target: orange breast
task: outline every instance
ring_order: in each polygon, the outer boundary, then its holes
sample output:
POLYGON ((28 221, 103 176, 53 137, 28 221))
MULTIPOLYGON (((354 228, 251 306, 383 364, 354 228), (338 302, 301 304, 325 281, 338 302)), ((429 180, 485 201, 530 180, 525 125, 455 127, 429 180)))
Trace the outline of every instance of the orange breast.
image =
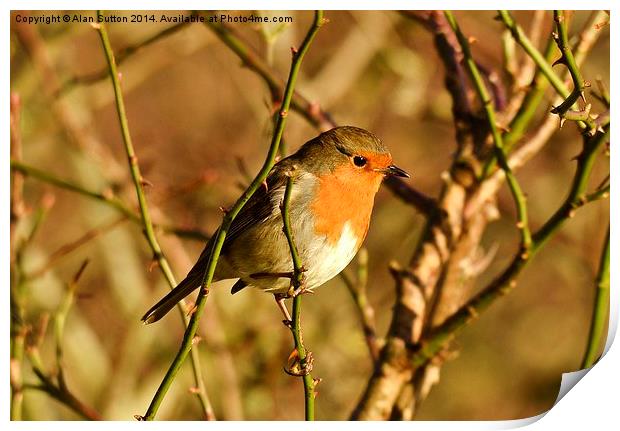
POLYGON ((328 174, 320 176, 315 199, 311 206, 315 219, 315 230, 318 234, 325 235, 333 244, 337 243, 343 230, 345 223, 349 222, 353 231, 358 238, 358 247, 366 237, 374 202, 374 198, 382 179, 382 175, 354 170, 350 165, 345 165, 328 174))

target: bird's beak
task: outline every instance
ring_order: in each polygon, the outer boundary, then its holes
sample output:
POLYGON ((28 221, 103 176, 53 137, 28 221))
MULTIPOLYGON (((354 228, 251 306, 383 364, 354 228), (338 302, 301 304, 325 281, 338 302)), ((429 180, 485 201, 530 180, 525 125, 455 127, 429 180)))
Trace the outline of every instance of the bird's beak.
POLYGON ((391 165, 386 168, 382 169, 381 170, 382 173, 387 176, 394 176, 399 177, 410 178, 410 176, 407 172, 400 168, 394 165, 391 165))

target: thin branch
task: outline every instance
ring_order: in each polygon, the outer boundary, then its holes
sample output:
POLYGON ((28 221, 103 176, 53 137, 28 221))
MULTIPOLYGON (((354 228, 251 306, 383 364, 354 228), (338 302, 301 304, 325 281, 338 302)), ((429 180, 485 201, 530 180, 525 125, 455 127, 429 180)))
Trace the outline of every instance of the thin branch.
POLYGON ((54 337, 56 345, 56 369, 57 371, 55 376, 45 372, 39 352, 39 348, 45 332, 46 323, 42 325, 40 332, 37 336, 32 337, 30 342, 26 349, 27 355, 32 367, 33 371, 41 383, 40 385, 24 385, 24 388, 31 389, 36 389, 44 392, 71 409, 76 413, 86 419, 91 420, 102 420, 101 415, 94 409, 85 404, 72 393, 67 385, 64 374, 63 359, 62 338, 64 327, 64 323, 73 301, 78 282, 89 260, 85 260, 71 280, 67 285, 67 291, 56 313, 54 329, 54 337))
POLYGON ((305 284, 304 270, 292 233, 290 218, 290 200, 292 192, 293 174, 292 172, 287 179, 286 188, 281 206, 281 210, 283 221, 283 228, 289 247, 293 264, 293 276, 291 279, 292 285, 297 293, 293 300, 292 324, 291 329, 294 340, 297 359, 299 363, 300 373, 303 379, 305 406, 305 419, 308 421, 314 421, 315 399, 315 381, 310 373, 312 368, 312 359, 311 352, 307 351, 304 345, 301 326, 301 302, 302 294, 305 284))
POLYGON ((371 359, 375 363, 378 359, 382 341, 378 340, 376 332, 375 312, 369 301, 366 291, 368 271, 368 251, 363 247, 358 253, 358 259, 357 276, 354 282, 343 270, 340 275, 349 291, 355 303, 371 359))
POLYGON ((80 279, 90 260, 86 259, 82 263, 78 270, 70 282, 66 285, 66 293, 59 306, 54 317, 54 337, 56 345, 56 367, 58 371, 57 378, 59 388, 64 391, 68 391, 64 374, 63 359, 63 342, 64 328, 67 316, 74 302, 75 294, 80 279))
POLYGON ((436 214, 439 209, 436 200, 412 187, 397 177, 389 176, 384 181, 384 183, 394 195, 400 198, 404 202, 412 206, 426 216, 431 216, 436 214))
POLYGON ((179 350, 161 383, 146 413, 141 419, 148 420, 153 420, 166 393, 172 383, 187 355, 192 348, 199 321, 205 306, 209 289, 226 235, 233 221, 243 207, 267 177, 275 162, 294 91, 295 83, 304 57, 315 35, 324 22, 322 11, 317 11, 312 25, 299 49, 293 52, 293 59, 280 110, 279 120, 276 125, 268 153, 262 168, 250 185, 226 214, 212 242, 212 246, 201 285, 195 305, 195 309, 185 333, 179 350))
MULTIPOLYGON (((115 57, 117 66, 119 66, 126 60, 141 49, 177 32, 188 25, 190 21, 182 21, 163 30, 149 37, 142 41, 129 45, 118 52, 115 57)), ((96 72, 80 76, 76 76, 64 82, 56 92, 55 97, 62 97, 77 87, 84 85, 90 85, 101 81, 107 78, 109 74, 107 67, 96 72)))
MULTIPOLYGON (((217 37, 231 49, 242 61, 245 66, 260 76, 267 85, 274 99, 280 99, 280 95, 283 94, 284 83, 269 66, 241 37, 233 27, 221 22, 207 19, 204 24, 215 33, 217 37)), ((326 131, 336 126, 336 124, 328 113, 322 110, 318 104, 312 102, 296 91, 292 94, 291 104, 291 108, 302 115, 307 120, 321 131, 326 131)), ((214 16, 214 12, 201 12, 206 17, 214 16)))
MULTIPOLYGON (((577 101, 581 97, 584 103, 586 103, 585 94, 585 88, 590 85, 584 81, 577 65, 568 41, 568 31, 565 17, 563 11, 557 9, 554 13, 554 19, 558 33, 554 36, 562 55, 561 59, 558 62, 565 64, 568 69, 573 81, 573 89, 571 92, 561 104, 553 108, 552 112, 567 118, 566 115, 569 110, 577 101)), ((581 121, 587 121, 587 117, 581 121)))
POLYGON ((69 242, 61 246, 49 255, 46 262, 37 269, 27 274, 26 277, 31 280, 40 277, 52 268, 58 260, 71 253, 80 247, 86 244, 94 239, 118 226, 127 219, 124 215, 104 224, 96 227, 87 231, 77 239, 69 242))
MULTIPOLYGON (((524 135, 544 97, 545 91, 550 83, 539 68, 531 83, 530 88, 503 136, 505 148, 508 153, 513 147, 524 135)), ((509 157, 509 166, 514 170, 521 166, 541 149, 557 128, 557 123, 552 116, 548 116, 532 137, 528 140, 509 157)), ((605 14, 602 10, 591 14, 578 36, 578 40, 575 46, 575 60, 578 66, 583 63, 600 34, 597 25, 605 14)), ((504 177, 501 170, 495 172, 491 181, 484 181, 480 189, 476 193, 488 196, 495 193, 494 189, 498 187, 497 181, 499 176, 504 177), (484 189, 485 193, 479 193, 484 189)), ((552 38, 549 38, 544 55, 546 62, 550 63, 555 52, 556 46, 552 38)), ((495 164, 495 157, 487 159, 483 172, 483 178, 487 178, 495 164)), ((609 122, 609 118, 603 113, 594 121, 602 127, 609 122)), ((559 97, 554 103, 562 103, 559 97)), ((469 208, 477 207, 470 202, 469 208)))
MULTIPOLYGON (((269 89, 274 100, 278 100, 283 88, 283 84, 269 65, 263 60, 259 54, 244 41, 234 28, 223 23, 207 21, 205 25, 210 29, 240 58, 244 65, 261 77, 269 89)), ((308 122, 321 131, 325 131, 337 126, 331 115, 322 109, 318 103, 310 101, 297 91, 295 91, 291 101, 291 109, 302 115, 308 122)), ((432 199, 408 185, 398 178, 393 177, 385 181, 386 186, 395 194, 400 197, 426 215, 430 215, 430 210, 435 209, 431 205, 432 199)), ((206 17, 211 16, 211 13, 205 12, 206 17)))
POLYGON ((581 366, 582 369, 591 367, 597 360, 600 347, 604 339, 604 328, 607 321, 607 317, 609 305, 610 283, 610 229, 608 228, 596 279, 596 291, 594 303, 593 312, 586 350, 581 366))
MULTIPOLYGON (((141 217, 125 205, 120 199, 116 198, 109 189, 102 192, 93 191, 71 182, 71 181, 57 177, 49 172, 36 168, 16 160, 11 160, 11 170, 20 172, 26 176, 45 182, 59 188, 70 191, 101 202, 111 207, 135 223, 142 224, 141 217)), ((205 241, 209 239, 208 235, 200 230, 183 228, 169 225, 159 225, 153 224, 154 228, 184 238, 205 241)))
MULTIPOLYGON (((144 181, 140 171, 137 157, 134 150, 128 124, 119 76, 113 52, 104 23, 98 23, 95 27, 98 31, 106 57, 108 68, 114 91, 118 118, 121 129, 125 150, 131 175, 134 185, 139 205, 140 213, 145 235, 153 253, 153 258, 157 263, 172 290, 177 284, 168 262, 163 253, 157 240, 151 219, 143 187, 144 181)), ((204 417, 209 420, 215 419, 212 406, 208 397, 202 376, 202 371, 197 350, 192 352, 192 368, 194 376, 195 389, 194 391, 201 405, 204 417)), ((186 308, 182 300, 177 307, 186 327, 189 320, 185 312, 186 308)), ((102 15, 104 11, 100 11, 97 15, 102 15)))
MULTIPOLYGON (((10 236, 11 262, 13 259, 15 241, 15 229, 19 220, 23 215, 25 211, 25 204, 23 198, 23 184, 24 180, 22 172, 12 172, 11 181, 10 212, 10 236)), ((21 103, 20 96, 13 92, 10 97, 10 152, 11 158, 18 161, 22 159, 21 120, 21 103)))
MULTIPOLYGON (((531 42, 509 12, 504 10, 499 10, 499 16, 506 26, 511 32, 517 42, 534 61, 540 70, 557 92, 563 99, 567 100, 574 97, 560 78, 555 73, 552 68, 543 56, 531 42)), ((597 131, 596 126, 591 118, 584 121, 577 121, 579 127, 586 130, 589 134, 593 134, 592 130, 597 131)), ((563 115, 561 111, 557 111, 557 106, 552 112, 559 114, 561 118, 563 115)), ((573 106, 579 96, 578 94, 567 109, 573 106)), ((564 108, 561 103, 562 109, 564 108)))
MULTIPOLYGON (((13 283, 21 283, 23 275, 21 269, 14 269, 17 257, 16 247, 18 243, 15 237, 17 226, 25 211, 25 206, 23 198, 23 173, 14 171, 11 180, 10 213, 10 255, 11 277, 10 307, 11 311, 10 350, 10 387, 11 391, 10 420, 21 420, 23 403, 23 376, 22 372, 24 356, 24 349, 26 330, 22 317, 23 313, 21 299, 15 297, 20 289, 13 288, 13 283)), ((10 102, 10 157, 20 161, 22 154, 21 139, 21 103, 19 95, 11 93, 10 102)))
MULTIPOLYGON (((508 267, 484 289, 470 300, 444 322, 424 336, 421 341, 412 347, 415 351, 411 359, 414 367, 420 367, 442 350, 447 343, 454 337, 455 333, 468 324, 497 300, 511 291, 517 284, 517 277, 525 266, 530 262, 537 251, 541 249, 554 232, 562 226, 566 220, 573 217, 577 209, 590 202, 586 190, 594 162, 599 150, 608 137, 608 128, 605 133, 600 133, 589 139, 584 136, 584 150, 577 160, 577 167, 571 188, 566 199, 558 209, 537 232, 532 235, 532 245, 529 254, 525 257, 517 253, 508 267)), ((606 195, 601 194, 598 198, 602 198, 606 195)))
POLYGON ((507 161, 502 138, 502 135, 497 126, 495 112, 493 105, 493 101, 490 96, 483 81, 477 66, 472 56, 468 41, 461 31, 454 17, 450 11, 445 11, 446 18, 456 35, 462 48, 465 59, 465 64, 473 83, 475 89, 483 105, 488 123, 495 146, 495 155, 501 168, 505 172, 506 179, 515 203, 518 221, 517 226, 521 233, 521 250, 522 254, 527 255, 532 243, 531 235, 528 221, 526 199, 507 161))
POLYGON ((28 385, 27 388, 41 390, 68 407, 76 413, 85 419, 95 421, 103 420, 101 416, 97 411, 83 403, 71 392, 66 387, 62 388, 53 382, 52 378, 45 374, 41 367, 41 362, 35 349, 29 350, 28 355, 33 367, 34 372, 41 382, 41 385, 28 385))

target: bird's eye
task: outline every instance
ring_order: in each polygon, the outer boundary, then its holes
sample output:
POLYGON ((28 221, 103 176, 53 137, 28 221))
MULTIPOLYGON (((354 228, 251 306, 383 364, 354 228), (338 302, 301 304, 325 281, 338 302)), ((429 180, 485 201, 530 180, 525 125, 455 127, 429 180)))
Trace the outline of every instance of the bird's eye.
POLYGON ((366 165, 367 161, 367 160, 365 157, 361 156, 354 156, 353 159, 353 163, 358 167, 362 167, 366 165))

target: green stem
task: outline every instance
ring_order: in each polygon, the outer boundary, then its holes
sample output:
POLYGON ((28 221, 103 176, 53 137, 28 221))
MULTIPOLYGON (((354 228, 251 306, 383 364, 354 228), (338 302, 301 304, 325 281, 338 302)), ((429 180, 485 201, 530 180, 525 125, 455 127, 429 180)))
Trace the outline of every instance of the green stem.
POLYGON ((472 55, 468 41, 461 31, 453 15, 450 11, 445 11, 444 13, 448 22, 455 33, 463 51, 466 68, 474 85, 475 90, 483 105, 488 123, 494 143, 495 155, 501 168, 505 174, 508 185, 515 203, 518 221, 517 226, 521 233, 521 247, 522 256, 526 257, 532 243, 528 220, 526 200, 517 180, 508 164, 504 148, 502 136, 497 126, 496 114, 493 105, 493 101, 488 92, 485 84, 472 55))
POLYGON ((505 10, 499 10, 499 16, 516 41, 534 61, 539 69, 559 94, 565 98, 569 95, 569 91, 564 84, 564 83, 553 70, 551 65, 547 62, 543 56, 531 42, 525 33, 517 23, 509 12, 505 10))
POLYGON ((414 347, 418 348, 412 356, 412 362, 415 367, 421 366, 436 355, 454 336, 456 332, 468 324, 497 300, 511 291, 516 285, 516 280, 521 271, 531 260, 556 230, 567 220, 572 217, 577 209, 590 202, 596 198, 603 198, 607 195, 603 193, 585 194, 585 190, 590 178, 593 162, 600 148, 605 141, 608 135, 608 128, 605 133, 599 133, 591 138, 584 137, 584 149, 582 154, 578 159, 578 164, 569 193, 562 205, 532 237, 532 244, 530 252, 525 258, 518 254, 514 256, 510 265, 486 287, 470 300, 439 326, 433 329, 414 347))
POLYGON ((275 128, 273 136, 267 156, 263 166, 255 178, 229 211, 225 215, 213 241, 209 258, 203 278, 202 285, 196 300, 196 306, 184 335, 180 348, 161 383, 144 417, 145 420, 153 420, 164 397, 192 347, 199 321, 205 306, 208 292, 226 235, 233 221, 243 207, 258 188, 262 186, 275 162, 291 102, 295 83, 299 72, 302 61, 315 35, 323 22, 323 11, 317 11, 312 25, 299 49, 294 55, 280 110, 280 116, 275 128))
MULTIPOLYGON (((283 83, 270 67, 236 32, 232 27, 218 21, 212 21, 207 18, 205 25, 214 32, 219 39, 241 59, 244 65, 261 77, 268 87, 273 97, 281 94, 283 90, 283 83)), ((316 105, 312 103, 302 95, 293 91, 291 102, 291 108, 302 115, 305 119, 319 129, 324 130, 330 129, 337 126, 327 113, 323 111, 316 105)), ((204 17, 209 18, 214 13, 204 12, 204 17)))
POLYGON ((564 96, 566 101, 554 108, 552 112, 556 113, 562 116, 575 104, 579 97, 583 97, 585 102, 584 92, 586 84, 577 65, 568 41, 568 33, 566 21, 563 11, 557 9, 554 13, 554 19, 558 33, 557 42, 559 48, 562 54, 562 61, 568 69, 572 78, 574 86, 572 91, 568 96, 564 96))
MULTIPOLYGON (((11 393, 10 416, 10 421, 15 421, 22 420, 23 394, 23 372, 26 330, 22 322, 15 322, 12 317, 11 322, 10 369, 10 381, 11 393)), ((14 301, 12 297, 11 303, 12 307, 11 313, 18 312, 14 306, 14 301)), ((11 292, 12 296, 15 293, 11 292)))
POLYGON ((591 367, 598 358, 599 349, 604 339, 604 329, 607 322, 607 318, 609 305, 610 283, 610 230, 608 226, 607 233, 600 261, 598 273, 596 279, 596 291, 592 318, 586 350, 581 366, 582 369, 591 367))
MULTIPOLYGON (((545 79, 543 74, 539 68, 532 82, 530 88, 514 118, 512 120, 504 137, 505 148, 508 152, 518 140, 522 137, 526 130, 544 97, 545 91, 548 87, 549 81, 545 79)), ((554 52, 554 44, 550 38, 545 49, 544 60, 546 64, 550 61, 554 52)))
MULTIPOLYGON (((534 61, 540 70, 557 92, 565 101, 561 106, 570 102, 566 100, 574 98, 574 100, 565 110, 573 106, 579 96, 574 97, 560 78, 555 73, 552 68, 535 46, 531 42, 509 12, 505 10, 499 10, 499 16, 506 26, 511 32, 516 41, 534 61)), ((588 130, 596 129, 593 120, 589 119, 586 121, 576 121, 580 128, 588 130)), ((553 112, 563 115, 556 107, 553 112)))
MULTIPOLYGON (((120 124, 125 150, 132 179, 136 192, 145 236, 152 251, 154 258, 167 281, 172 290, 177 284, 169 264, 157 240, 151 219, 143 187, 143 180, 129 130, 128 122, 121 87, 120 80, 113 51, 108 36, 104 23, 99 23, 97 27, 106 57, 108 68, 114 91, 118 118, 120 124)), ((191 358, 197 397, 200 403, 205 419, 215 419, 212 407, 207 395, 203 379, 198 352, 194 350, 191 358)), ((181 301, 177 307, 185 325, 188 326, 188 318, 185 311, 185 304, 181 301)), ((99 11, 96 15, 103 15, 104 11, 99 11)))
MULTIPOLYGON (((299 253, 294 241, 290 219, 290 200, 292 192, 292 186, 293 180, 290 175, 288 178, 281 208, 285 235, 289 246, 293 263, 293 274, 292 283, 295 290, 302 289, 304 284, 304 271, 299 253)), ((302 294, 298 293, 293 300, 292 325, 292 330, 295 346, 298 355, 301 371, 306 370, 310 359, 304 345, 301 327, 301 300, 302 294)), ((315 384, 313 378, 309 372, 303 374, 303 379, 305 402, 305 419, 308 421, 314 421, 314 403, 315 397, 314 388, 315 384)))
MULTIPOLYGON (((537 67, 537 71, 530 86, 529 90, 517 112, 508 127, 508 131, 504 135, 504 144, 507 154, 511 150, 518 140, 522 138, 533 118, 545 95, 545 91, 548 87, 549 83, 541 69, 537 67)), ((584 25, 582 31, 580 32, 579 39, 574 51, 574 56, 577 67, 581 65, 585 59, 586 55, 590 50, 599 33, 596 26, 604 18, 605 12, 601 11, 592 14, 584 25)), ((550 36, 546 45, 544 55, 544 60, 546 64, 551 64, 555 51, 556 45, 550 36)), ((512 33, 516 41, 523 35, 523 31, 514 21, 510 15, 504 15, 503 18, 506 18, 512 26, 512 33)), ((495 163, 495 158, 491 157, 486 163, 484 168, 482 177, 485 178, 491 173, 495 163)), ((607 122, 601 122, 602 126, 607 122)))

